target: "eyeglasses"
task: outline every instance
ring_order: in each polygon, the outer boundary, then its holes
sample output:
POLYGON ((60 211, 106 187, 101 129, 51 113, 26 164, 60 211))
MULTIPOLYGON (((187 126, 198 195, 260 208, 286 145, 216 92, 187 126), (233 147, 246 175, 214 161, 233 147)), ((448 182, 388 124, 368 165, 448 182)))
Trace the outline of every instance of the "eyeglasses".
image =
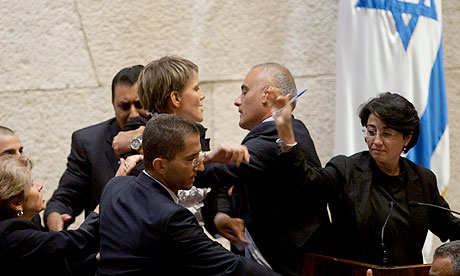
POLYGON ((205 157, 205 156, 204 152, 200 151, 198 157, 193 159, 194 160, 189 161, 185 160, 188 162, 191 162, 193 167, 197 167, 204 161, 205 157))
POLYGON ((362 130, 363 135, 367 138, 371 138, 372 139, 376 137, 378 135, 380 135, 381 138, 389 140, 393 139, 397 134, 397 132, 393 132, 391 131, 385 130, 381 132, 372 129, 368 129, 364 127, 362 130))

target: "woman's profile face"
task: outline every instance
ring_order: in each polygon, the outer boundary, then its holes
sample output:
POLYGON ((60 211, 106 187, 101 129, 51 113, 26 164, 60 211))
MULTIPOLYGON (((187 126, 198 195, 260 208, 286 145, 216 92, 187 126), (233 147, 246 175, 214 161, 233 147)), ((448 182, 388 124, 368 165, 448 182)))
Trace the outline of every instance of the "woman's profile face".
POLYGON ((402 133, 389 127, 379 118, 372 113, 369 116, 367 123, 367 130, 368 134, 365 138, 370 153, 374 160, 379 164, 384 164, 393 165, 397 164, 404 147, 410 142, 412 135, 410 135, 404 138, 402 133))
POLYGON ((205 96, 200 87, 200 83, 198 78, 198 74, 195 72, 187 84, 181 92, 179 96, 180 105, 176 111, 176 115, 183 117, 192 122, 203 122, 203 101, 205 96))
POLYGON ((42 191, 43 185, 37 183, 37 182, 33 181, 33 183, 30 189, 25 193, 25 197, 24 201, 23 208, 24 215, 33 217, 41 211, 45 209, 45 200, 43 200, 43 195, 42 191))

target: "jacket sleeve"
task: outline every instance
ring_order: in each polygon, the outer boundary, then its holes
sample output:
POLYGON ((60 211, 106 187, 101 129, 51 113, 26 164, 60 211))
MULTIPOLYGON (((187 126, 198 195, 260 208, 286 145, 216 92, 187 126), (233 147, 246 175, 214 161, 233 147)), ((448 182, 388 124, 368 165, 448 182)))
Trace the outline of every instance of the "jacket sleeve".
POLYGON ((186 209, 181 209, 174 213, 170 218, 165 230, 166 239, 172 243, 168 248, 168 255, 175 259, 173 262, 181 263, 185 271, 180 272, 190 275, 279 275, 271 270, 240 256, 234 254, 224 248, 219 244, 210 240, 204 233, 201 227, 195 222, 195 218, 186 209))
POLYGON ((98 231, 99 223, 98 214, 92 212, 87 218, 81 227, 76 230, 65 230, 57 232, 54 231, 44 232, 32 227, 26 222, 20 221, 10 225, 4 232, 2 236, 2 248, 8 248, 8 253, 19 258, 24 257, 30 257, 31 253, 37 256, 48 255, 61 255, 65 257, 70 257, 79 255, 96 250, 99 238, 98 231))
POLYGON ((287 152, 280 153, 279 157, 283 166, 284 173, 289 174, 296 178, 301 180, 302 185, 301 190, 305 192, 308 191, 309 193, 325 195, 329 197, 341 194, 343 192, 344 184, 352 175, 355 168, 349 158, 342 156, 338 156, 331 159, 324 168, 316 167, 312 163, 307 161, 301 150, 296 145, 287 152))
POLYGON ((78 132, 74 132, 72 136, 71 152, 68 157, 67 167, 59 182, 58 187, 51 198, 48 202, 45 212, 45 221, 50 212, 57 212, 63 214, 69 214, 74 218, 81 213, 89 198, 91 178, 90 174, 91 170, 85 150, 80 136, 78 132))
MULTIPOLYGON (((449 239, 450 240, 460 240, 460 219, 456 217, 451 213, 447 211, 430 207, 422 207, 427 209, 430 213, 430 222, 429 229, 436 235, 444 242, 449 239)), ((450 209, 449 205, 445 200, 439 193, 437 186, 437 182, 436 177, 431 171, 428 171, 428 175, 424 177, 429 189, 429 193, 431 198, 431 203, 435 205, 450 209)))

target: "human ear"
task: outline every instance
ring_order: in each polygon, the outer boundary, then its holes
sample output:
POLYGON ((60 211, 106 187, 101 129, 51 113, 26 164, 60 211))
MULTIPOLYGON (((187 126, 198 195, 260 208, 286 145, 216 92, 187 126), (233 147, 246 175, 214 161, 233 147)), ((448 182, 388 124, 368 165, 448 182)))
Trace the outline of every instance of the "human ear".
POLYGON ((177 91, 173 91, 170 93, 170 97, 173 108, 178 109, 180 106, 180 100, 181 100, 178 92, 177 91))
POLYGON ((168 169, 168 162, 166 159, 162 158, 155 158, 153 162, 152 162, 154 169, 157 173, 162 174, 162 175, 166 173, 168 169))
POLYGON ((262 99, 262 103, 265 104, 269 102, 271 99, 272 103, 277 97, 282 95, 282 90, 274 86, 267 86, 262 93, 261 97, 262 99))
POLYGON ((269 86, 265 88, 262 92, 260 96, 261 97, 261 101, 264 105, 265 104, 267 103, 270 96, 270 93, 268 88, 272 87, 270 86, 269 86))
POLYGON ((413 135, 412 131, 410 134, 405 137, 404 138, 405 141, 404 146, 407 146, 410 142, 413 136, 413 135))
POLYGON ((23 211, 23 204, 22 199, 21 201, 19 197, 14 197, 9 201, 9 205, 10 209, 20 212, 21 211, 23 211))

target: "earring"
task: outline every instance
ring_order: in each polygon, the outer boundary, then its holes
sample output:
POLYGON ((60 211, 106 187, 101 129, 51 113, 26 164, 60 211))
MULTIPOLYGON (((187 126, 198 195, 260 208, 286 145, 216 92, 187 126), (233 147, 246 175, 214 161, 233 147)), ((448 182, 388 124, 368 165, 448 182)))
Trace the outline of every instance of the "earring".
POLYGON ((18 212, 17 215, 19 217, 20 217, 24 214, 22 210, 18 212))

